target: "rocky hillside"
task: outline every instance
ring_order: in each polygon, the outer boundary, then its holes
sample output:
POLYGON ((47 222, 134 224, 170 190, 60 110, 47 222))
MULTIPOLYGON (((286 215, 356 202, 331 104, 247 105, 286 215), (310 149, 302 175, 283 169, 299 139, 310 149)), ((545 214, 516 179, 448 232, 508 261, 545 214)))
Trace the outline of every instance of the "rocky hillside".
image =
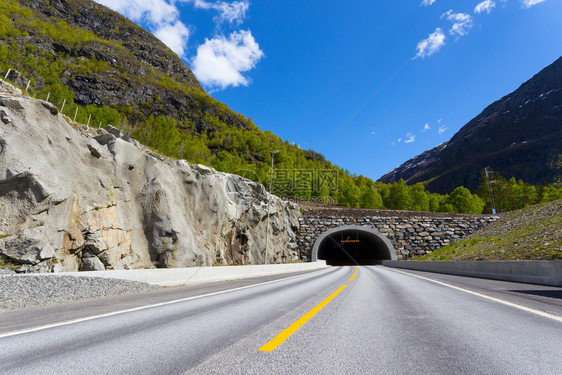
POLYGON ((493 103, 467 124, 448 141, 408 161, 378 180, 387 183, 403 179, 409 184, 424 183, 427 189, 434 192, 447 193, 459 186, 464 186, 475 192, 477 187, 482 169, 488 166, 507 178, 514 177, 535 185, 562 181, 562 56, 522 85, 515 91, 493 103))
POLYGON ((91 270, 197 266, 218 264, 257 264, 298 259, 295 236, 299 213, 298 206, 268 194, 263 186, 235 175, 225 174, 203 166, 166 158, 154 153, 113 127, 97 130, 83 126, 79 128, 49 103, 24 96, 16 89, 0 80, 0 260, 14 264, 18 272, 91 270), (266 255, 266 233, 269 229, 269 251, 266 255))
POLYGON ((562 259, 562 199, 553 202, 527 207, 523 209, 502 214, 499 220, 481 229, 463 240, 435 251, 417 259, 423 260, 521 260, 562 259))
POLYGON ((179 121, 189 119, 200 131, 217 128, 205 120, 210 116, 216 116, 227 125, 248 130, 251 126, 245 118, 230 111, 225 111, 225 106, 206 95, 189 67, 165 45, 153 35, 117 13, 91 0, 9 0, 0 5, 0 62, 7 68, 16 69, 32 80, 32 93, 51 93, 54 100, 69 99, 82 106, 93 105, 107 105, 128 116, 128 122, 138 122, 151 115, 172 117, 179 121))

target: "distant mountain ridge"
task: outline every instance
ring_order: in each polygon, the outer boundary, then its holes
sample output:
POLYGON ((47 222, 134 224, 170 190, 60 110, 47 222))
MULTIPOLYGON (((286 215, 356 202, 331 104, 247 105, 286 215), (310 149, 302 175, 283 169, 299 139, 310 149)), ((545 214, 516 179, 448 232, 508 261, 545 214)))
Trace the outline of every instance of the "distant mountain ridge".
POLYGON ((562 171, 562 56, 523 84, 516 90, 485 108, 481 113, 464 126, 448 141, 413 158, 381 177, 379 181, 389 183, 403 179, 409 184, 424 183, 427 189, 434 192, 447 193, 462 185, 473 191, 477 188, 481 170, 488 166, 507 178, 514 177, 532 184, 540 184, 560 182, 562 171))

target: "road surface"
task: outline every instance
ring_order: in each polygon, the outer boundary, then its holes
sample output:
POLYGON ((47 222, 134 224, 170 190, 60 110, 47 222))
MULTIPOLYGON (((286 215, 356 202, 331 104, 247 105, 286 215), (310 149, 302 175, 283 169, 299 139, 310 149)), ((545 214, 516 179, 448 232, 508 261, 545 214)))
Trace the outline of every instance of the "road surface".
POLYGON ((290 276, 279 276, 212 284, 195 287, 171 288, 129 296, 122 296, 0 314, 0 374, 359 374, 562 374, 562 288, 549 287, 394 269, 376 266, 332 268, 290 276))

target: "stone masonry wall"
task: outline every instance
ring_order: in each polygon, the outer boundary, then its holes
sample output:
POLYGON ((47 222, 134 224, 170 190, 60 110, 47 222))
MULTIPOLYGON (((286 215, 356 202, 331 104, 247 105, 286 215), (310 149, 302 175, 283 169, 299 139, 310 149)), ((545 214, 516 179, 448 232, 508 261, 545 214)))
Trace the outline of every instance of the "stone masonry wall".
POLYGON ((326 231, 333 228, 346 225, 356 225, 367 226, 378 229, 381 233, 389 239, 395 248, 398 259, 408 259, 428 253, 461 239, 490 223, 496 221, 498 217, 494 216, 441 217, 409 217, 405 218, 395 217, 376 217, 320 216, 305 216, 299 218, 300 227, 297 236, 297 242, 301 252, 301 257, 310 260, 313 246, 317 238, 326 231))

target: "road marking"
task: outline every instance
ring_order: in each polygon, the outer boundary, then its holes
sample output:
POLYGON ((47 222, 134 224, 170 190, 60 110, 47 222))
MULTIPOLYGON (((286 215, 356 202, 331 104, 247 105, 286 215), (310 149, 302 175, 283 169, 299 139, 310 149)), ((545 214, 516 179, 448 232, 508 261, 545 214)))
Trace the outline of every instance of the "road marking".
POLYGON ((358 271, 357 267, 353 266, 355 267, 355 272, 353 276, 348 280, 351 281, 356 277, 356 276, 358 272, 358 271))
POLYGON ((259 351, 263 351, 270 352, 277 348, 281 344, 290 336, 295 332, 310 319, 316 314, 324 307, 342 291, 347 285, 345 284, 338 289, 323 301, 299 319, 292 324, 287 328, 266 344, 259 348, 259 351))
POLYGON ((402 273, 411 276, 415 277, 457 290, 470 294, 502 304, 524 311, 531 313, 554 320, 562 323, 562 316, 557 315, 553 314, 540 310, 534 309, 529 307, 490 296, 459 287, 449 284, 414 274, 408 272, 400 271, 395 269, 391 269, 391 271, 402 273))
POLYGON ((190 297, 143 306, 106 313, 56 323, 48 324, 42 326, 10 332, 2 334, 0 332, 0 339, 13 336, 45 330, 50 328, 54 328, 83 322, 101 318, 109 317, 122 314, 139 311, 152 308, 198 299, 227 293, 265 285, 277 282, 284 281, 302 276, 304 275, 297 275, 289 277, 251 285, 215 292, 197 296, 190 297))

